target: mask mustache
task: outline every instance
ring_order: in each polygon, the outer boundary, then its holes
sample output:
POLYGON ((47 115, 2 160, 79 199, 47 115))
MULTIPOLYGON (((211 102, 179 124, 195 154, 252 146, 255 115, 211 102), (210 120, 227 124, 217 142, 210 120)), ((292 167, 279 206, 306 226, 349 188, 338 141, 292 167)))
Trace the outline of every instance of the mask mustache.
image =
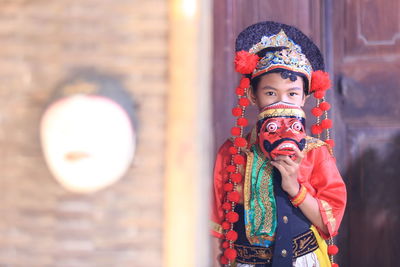
POLYGON ((264 147, 267 152, 270 152, 280 145, 282 143, 285 141, 289 141, 294 142, 299 148, 301 152, 304 149, 306 142, 305 138, 301 139, 301 141, 299 142, 293 139, 289 138, 283 138, 271 144, 269 141, 265 140, 263 142, 264 147))

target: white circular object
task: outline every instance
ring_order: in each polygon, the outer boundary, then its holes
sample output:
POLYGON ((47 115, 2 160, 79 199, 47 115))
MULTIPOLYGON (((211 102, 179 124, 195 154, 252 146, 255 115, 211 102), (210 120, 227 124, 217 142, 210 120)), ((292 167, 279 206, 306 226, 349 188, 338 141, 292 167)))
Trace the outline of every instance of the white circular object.
POLYGON ((58 100, 47 109, 42 117, 40 130, 42 146, 45 158, 50 170, 56 179, 66 188, 72 191, 82 193, 94 192, 112 184, 121 178, 126 172, 132 161, 135 149, 135 132, 129 117, 125 110, 111 99, 99 96, 75 95, 58 100))

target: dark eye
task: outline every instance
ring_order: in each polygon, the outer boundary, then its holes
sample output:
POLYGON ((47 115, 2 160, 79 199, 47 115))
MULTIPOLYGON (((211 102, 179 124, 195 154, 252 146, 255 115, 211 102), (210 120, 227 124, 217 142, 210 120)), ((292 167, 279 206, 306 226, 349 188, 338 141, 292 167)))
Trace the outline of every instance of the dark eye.
POLYGON ((271 132, 275 132, 277 130, 278 126, 276 123, 272 122, 271 122, 267 124, 266 129, 267 131, 271 133, 271 132))
POLYGON ((267 94, 265 95, 272 96, 274 95, 274 92, 270 91, 265 93, 267 94))
POLYGON ((289 93, 290 96, 294 96, 299 95, 297 93, 293 92, 289 93))
POLYGON ((302 124, 299 122, 294 122, 291 127, 293 130, 297 131, 301 131, 302 129, 302 124))

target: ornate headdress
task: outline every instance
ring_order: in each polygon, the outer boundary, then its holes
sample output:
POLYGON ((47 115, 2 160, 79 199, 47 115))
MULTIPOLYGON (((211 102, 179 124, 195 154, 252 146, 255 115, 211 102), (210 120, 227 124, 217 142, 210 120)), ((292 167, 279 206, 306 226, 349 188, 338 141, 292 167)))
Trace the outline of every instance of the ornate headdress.
POLYGON ((237 238, 237 233, 233 231, 233 223, 238 222, 238 214, 233 210, 240 197, 235 186, 243 180, 239 170, 240 165, 246 164, 240 151, 248 146, 248 142, 243 136, 243 127, 248 126, 248 121, 245 117, 245 109, 251 103, 247 97, 247 92, 250 88, 250 80, 265 73, 272 72, 278 69, 289 70, 305 79, 305 93, 314 95, 316 99, 316 105, 311 112, 317 118, 315 124, 311 128, 312 133, 319 138, 325 132, 325 141, 333 148, 334 142, 330 137, 329 130, 332 126, 332 122, 328 117, 328 112, 330 105, 325 99, 325 93, 331 86, 328 72, 324 72, 324 62, 321 53, 316 45, 305 35, 295 27, 275 22, 267 21, 252 25, 241 32, 236 40, 235 70, 243 76, 235 92, 238 97, 238 105, 232 109, 233 116, 237 117, 236 124, 231 130, 234 140, 233 145, 229 150, 232 155, 231 164, 227 168, 229 176, 226 186, 226 198, 230 205, 226 207, 225 221, 222 225, 226 232, 226 240, 222 245, 224 252, 221 258, 221 264, 228 264, 236 258, 237 253, 233 246, 237 238))

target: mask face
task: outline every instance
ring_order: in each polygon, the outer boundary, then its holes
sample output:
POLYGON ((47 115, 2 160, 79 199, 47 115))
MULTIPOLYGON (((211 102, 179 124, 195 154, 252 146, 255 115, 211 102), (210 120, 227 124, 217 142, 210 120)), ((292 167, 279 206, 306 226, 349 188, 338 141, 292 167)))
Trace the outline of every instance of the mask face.
POLYGON ((297 147, 301 150, 303 150, 305 145, 305 139, 306 135, 305 131, 304 126, 299 118, 283 117, 273 117, 271 118, 267 118, 262 124, 259 133, 259 145, 264 154, 269 158, 273 160, 279 155, 284 155, 293 157, 295 154, 294 147, 297 147))
POLYGON ((63 186, 72 191, 83 193, 96 191, 112 184, 122 177, 130 165, 133 158, 135 147, 135 133, 128 115, 117 103, 108 98, 99 96, 76 95, 61 99, 52 104, 44 113, 41 123, 41 141, 45 159, 52 174, 63 186))

